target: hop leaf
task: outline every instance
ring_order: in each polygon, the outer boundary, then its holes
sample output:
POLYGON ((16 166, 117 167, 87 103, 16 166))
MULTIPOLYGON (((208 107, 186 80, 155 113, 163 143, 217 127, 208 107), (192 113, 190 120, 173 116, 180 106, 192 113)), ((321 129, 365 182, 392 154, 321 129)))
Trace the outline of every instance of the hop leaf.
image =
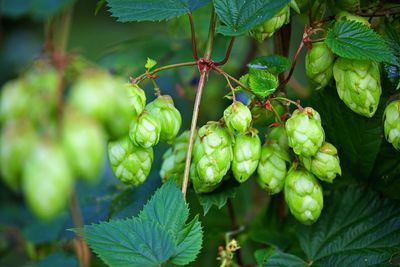
POLYGON ((153 67, 157 65, 157 62, 154 60, 150 58, 147 58, 147 61, 145 65, 145 68, 148 70, 152 69, 153 67))

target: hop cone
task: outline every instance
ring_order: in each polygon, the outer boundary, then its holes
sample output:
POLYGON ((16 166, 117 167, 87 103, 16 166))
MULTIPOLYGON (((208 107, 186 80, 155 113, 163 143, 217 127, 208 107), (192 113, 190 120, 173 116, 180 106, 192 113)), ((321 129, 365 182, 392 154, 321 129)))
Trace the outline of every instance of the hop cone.
POLYGON ((145 93, 138 85, 134 84, 128 84, 126 85, 127 89, 128 97, 131 109, 136 117, 140 115, 143 111, 145 107, 146 103, 146 98, 145 93))
POLYGON ((261 142, 256 131, 254 134, 252 133, 244 135, 239 135, 235 138, 235 142, 233 148, 232 172, 236 180, 242 183, 246 181, 255 171, 258 165, 261 153, 261 142))
POLYGON ((3 122, 7 120, 20 118, 28 115, 29 111, 30 99, 30 95, 26 88, 20 80, 11 80, 3 85, 0 91, 0 122, 3 122))
POLYGON ((311 157, 300 157, 301 160, 306 169, 312 173, 318 178, 323 181, 331 183, 337 174, 341 175, 341 171, 340 162, 339 158, 337 154, 337 149, 331 144, 327 142, 324 142, 320 149, 315 156, 311 157))
POLYGON ((34 147, 29 155, 23 170, 23 174, 22 181, 25 198, 34 214, 41 219, 46 220, 54 219, 65 207, 68 201, 73 185, 73 177, 62 149, 54 144, 50 143, 41 142, 34 147))
POLYGON ((63 122, 62 137, 63 147, 72 170, 73 170, 74 174, 89 181, 93 182, 97 177, 98 179, 104 160, 106 142, 104 130, 96 121, 83 115, 75 114, 72 112, 67 112, 63 122))
POLYGON ((128 137, 124 137, 116 141, 110 142, 108 146, 108 152, 109 158, 113 172, 117 178, 126 184, 135 185, 143 184, 150 172, 153 159, 153 149, 136 146, 130 141, 128 137))
POLYGON ((386 139, 389 142, 394 146, 396 150, 400 150, 400 100, 397 100, 392 102, 385 108, 384 115, 384 131, 386 139))
POLYGON ((250 111, 247 106, 246 106, 242 103, 238 101, 233 102, 229 107, 224 110, 224 119, 225 123, 230 130, 232 131, 236 131, 240 133, 245 133, 249 127, 252 119, 252 116, 250 111))
POLYGON ((180 129, 182 120, 179 111, 175 108, 174 103, 172 99, 169 95, 160 96, 152 102, 148 104, 146 108, 152 115, 158 119, 161 127, 160 137, 161 141, 167 142, 168 143, 172 143, 180 129))
POLYGON ((214 191, 219 185, 219 183, 215 183, 212 181, 205 181, 199 177, 197 173, 197 169, 196 164, 192 163, 190 167, 190 179, 196 192, 199 193, 208 193, 214 191))
POLYGON ((161 178, 164 183, 172 177, 175 178, 178 184, 181 184, 183 176, 185 165, 185 161, 187 153, 190 132, 185 130, 180 136, 176 138, 174 143, 172 147, 165 152, 163 156, 163 162, 161 166, 160 173, 161 178))
POLYGON ((257 41, 262 41, 267 38, 273 36, 274 32, 281 28, 283 25, 288 23, 290 18, 290 9, 288 5, 287 5, 273 17, 264 22, 253 29, 251 30, 250 35, 254 37, 257 41))
POLYGON ((307 52, 305 60, 305 67, 307 76, 314 82, 318 85, 317 89, 325 87, 333 77, 333 64, 335 59, 334 55, 324 42, 318 42, 312 44, 312 48, 307 52))
POLYGON ((378 63, 371 61, 340 58, 335 61, 333 71, 337 89, 339 96, 350 109, 357 113, 366 117, 372 117, 375 113, 378 106, 381 93, 380 76, 379 67, 378 63))
MULTIPOLYGON (((231 165, 232 158, 233 158, 231 137, 227 129, 223 127, 217 122, 210 122, 199 129, 195 142, 193 152, 193 161, 196 167, 195 170, 198 177, 195 184, 200 184, 207 188, 212 188, 213 186, 217 186, 228 171, 231 165)), ((195 186, 198 190, 200 187, 195 186)), ((205 192, 203 189, 201 192, 205 192)))
POLYGON ((280 192, 283 188, 285 183, 285 179, 287 171, 287 163, 291 161, 287 150, 283 148, 277 143, 269 143, 269 142, 263 146, 261 152, 261 158, 257 169, 258 177, 257 181, 261 187, 267 191, 271 194, 275 194, 280 192))
POLYGON ((298 155, 307 156, 314 156, 317 152, 321 146, 324 140, 325 136, 324 131, 321 125, 321 119, 319 113, 310 107, 308 107, 301 110, 298 109, 293 112, 292 117, 288 119, 285 125, 288 137, 288 142, 289 146, 293 148, 294 152, 298 155))
POLYGON ((284 190, 285 200, 291 212, 295 218, 304 224, 312 224, 317 220, 323 207, 323 195, 322 188, 316 178, 311 173, 304 169, 300 168, 296 169, 292 168, 288 173, 286 178, 284 190))
POLYGON ((133 120, 130 126, 129 132, 129 136, 131 140, 135 146, 140 146, 144 148, 149 148, 157 144, 159 140, 160 136, 161 127, 159 123, 160 123, 158 119, 148 111, 143 111, 136 120, 133 120))
POLYGON ((275 142, 285 150, 288 150, 289 147, 288 142, 288 138, 285 126, 281 125, 280 126, 272 127, 268 134, 267 138, 272 142, 275 142))
POLYGON ((34 147, 37 140, 37 136, 34 128, 31 122, 26 120, 19 120, 17 121, 11 120, 2 126, 0 137, 0 172, 5 184, 15 191, 18 191, 19 184, 22 173, 22 169, 32 148, 34 147))

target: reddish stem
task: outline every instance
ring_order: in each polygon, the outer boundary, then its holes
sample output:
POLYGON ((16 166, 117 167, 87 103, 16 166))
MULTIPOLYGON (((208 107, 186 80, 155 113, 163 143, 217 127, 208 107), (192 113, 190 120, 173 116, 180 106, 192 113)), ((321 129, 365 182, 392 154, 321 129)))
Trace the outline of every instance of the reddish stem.
POLYGON ((193 57, 196 61, 199 60, 198 54, 197 51, 196 37, 194 24, 193 17, 191 12, 188 12, 187 14, 189 19, 191 30, 191 37, 192 43, 193 57))
POLYGON ((235 39, 235 37, 232 37, 229 44, 228 48, 226 52, 225 58, 221 61, 217 62, 214 63, 215 66, 220 66, 225 64, 229 59, 233 46, 235 39))

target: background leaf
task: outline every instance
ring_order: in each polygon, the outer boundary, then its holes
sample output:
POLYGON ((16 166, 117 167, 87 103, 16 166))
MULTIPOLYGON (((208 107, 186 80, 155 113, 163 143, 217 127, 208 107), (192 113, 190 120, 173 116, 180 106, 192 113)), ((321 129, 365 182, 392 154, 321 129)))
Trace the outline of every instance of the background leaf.
POLYGON ((336 25, 328 31, 325 42, 333 52, 341 57, 353 59, 382 61, 392 63, 395 59, 395 58, 391 50, 384 40, 374 31, 365 25, 361 23, 353 21, 339 21, 334 24, 336 25))
POLYGON ((219 25, 218 32, 224 35, 231 36, 238 36, 244 34, 252 28, 277 14, 282 8, 290 2, 290 0, 266 0, 262 1, 258 0, 213 0, 215 8, 219 18, 223 25, 219 25))
POLYGON ((197 9, 207 4, 211 0, 107 0, 112 16, 117 17, 119 22, 144 21, 156 21, 167 20, 184 14, 197 9))
POLYGON ((263 70, 267 71, 275 75, 277 75, 289 69, 290 65, 290 60, 287 58, 283 56, 277 55, 269 55, 267 56, 261 56, 254 59, 247 65, 249 68, 263 70))
POLYGON ((300 258, 294 255, 285 253, 278 251, 268 258, 266 262, 261 266, 266 267, 284 267, 288 266, 293 267, 304 267, 308 265, 300 258))

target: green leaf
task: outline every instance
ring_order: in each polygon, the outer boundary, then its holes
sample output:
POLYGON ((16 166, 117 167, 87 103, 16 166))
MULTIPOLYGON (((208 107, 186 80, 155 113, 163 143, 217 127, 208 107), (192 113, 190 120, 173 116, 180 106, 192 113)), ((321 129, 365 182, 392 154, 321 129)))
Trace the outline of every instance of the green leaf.
POLYGON ((198 219, 197 215, 190 223, 185 226, 182 231, 180 231, 177 237, 178 242, 177 243, 177 247, 171 261, 174 264, 181 265, 185 265, 195 260, 202 246, 202 242, 203 238, 201 225, 198 219))
POLYGON ((97 15, 100 10, 105 6, 106 2, 106 0, 98 0, 98 2, 96 4, 95 15, 97 15))
POLYGON ((227 181, 224 181, 222 185, 220 186, 215 190, 209 193, 205 194, 196 194, 199 201, 199 202, 203 208, 204 214, 204 216, 208 213, 212 206, 216 206, 219 210, 220 209, 226 205, 228 199, 230 198, 234 198, 236 195, 237 189, 239 184, 231 179, 227 181))
POLYGON ((278 80, 277 76, 276 76, 272 74, 267 71, 256 69, 250 69, 249 76, 249 85, 252 92, 260 96, 265 97, 266 97, 274 93, 277 88, 279 83, 278 80))
POLYGON ((381 197, 376 193, 353 188, 348 188, 343 191, 337 191, 330 197, 326 201, 326 205, 319 220, 313 226, 303 226, 298 230, 300 242, 308 260, 318 266, 353 266, 383 264, 388 264, 393 254, 400 250, 400 206, 398 202, 390 201, 381 197))
POLYGON ((257 266, 262 266, 267 262, 268 258, 276 252, 276 248, 274 247, 270 247, 266 249, 260 249, 256 251, 255 250, 254 256, 256 260, 257 264, 257 266))
POLYGON ((145 68, 148 70, 152 69, 157 63, 156 61, 150 58, 147 58, 147 61, 145 65, 145 68))
POLYGON ((112 16, 117 17, 119 22, 144 21, 156 21, 167 20, 195 10, 207 4, 211 0, 107 0, 112 16))
POLYGON ((238 36, 244 34, 256 26, 271 18, 281 10, 286 5, 291 1, 289 0, 266 0, 262 1, 258 0, 213 0, 215 9, 222 24, 218 28, 218 32, 224 35, 231 36, 238 36))
POLYGON ((289 69, 290 65, 290 61, 288 58, 278 55, 267 55, 269 56, 264 56, 258 57, 254 59, 247 65, 249 68, 263 70, 270 72, 272 74, 277 75, 289 69))
POLYGON ((278 251, 275 253, 267 259, 266 263, 265 263, 261 266, 266 267, 284 267, 288 266, 293 267, 302 267, 309 266, 302 259, 294 255, 278 251))
POLYGON ((362 23, 346 20, 348 21, 340 21, 336 22, 333 28, 328 31, 325 42, 333 52, 341 57, 352 59, 382 61, 392 63, 395 58, 391 50, 384 40, 374 31, 362 23))
POLYGON ((298 14, 302 13, 301 12, 299 7, 296 1, 297 0, 291 0, 290 3, 290 7, 298 14))

